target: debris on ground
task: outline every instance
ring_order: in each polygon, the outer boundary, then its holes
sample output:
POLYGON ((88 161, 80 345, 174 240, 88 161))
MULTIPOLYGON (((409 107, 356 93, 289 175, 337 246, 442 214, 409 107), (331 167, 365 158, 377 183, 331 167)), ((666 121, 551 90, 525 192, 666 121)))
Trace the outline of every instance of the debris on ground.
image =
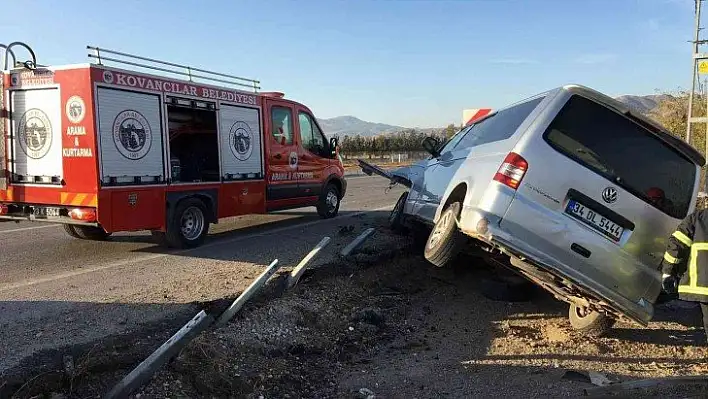
MULTIPOLYGON (((491 272, 477 264, 478 259, 463 257, 455 268, 437 268, 430 265, 416 252, 392 245, 398 239, 380 223, 377 227, 377 239, 367 241, 352 261, 309 270, 292 290, 277 296, 254 299, 227 325, 200 335, 138 392, 139 398, 190 397, 297 398, 385 397, 450 398, 485 397, 553 398, 582 396, 587 389, 606 389, 631 380, 706 374, 708 353, 700 322, 700 309, 677 307, 670 302, 656 308, 655 321, 645 328, 620 322, 605 338, 584 338, 569 328, 566 305, 542 293, 528 301, 508 302, 486 299, 480 288, 491 272)), ((37 377, 18 395, 22 398, 55 392, 67 398, 99 397, 135 365, 134 360, 118 363, 112 368, 103 363, 92 363, 74 355, 76 373, 69 386, 63 373, 58 382, 37 377)), ((682 386, 656 386, 632 391, 632 397, 655 397, 698 396, 708 394, 704 383, 682 386)), ((138 347, 143 337, 123 337, 122 347, 138 347)), ((100 353, 109 354, 114 350, 103 346, 100 353)))

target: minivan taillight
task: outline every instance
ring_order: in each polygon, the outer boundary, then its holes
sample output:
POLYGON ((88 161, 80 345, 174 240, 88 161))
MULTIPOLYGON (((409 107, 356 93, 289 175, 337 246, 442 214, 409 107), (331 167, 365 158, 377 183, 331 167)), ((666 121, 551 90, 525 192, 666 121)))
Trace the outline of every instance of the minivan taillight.
POLYGON ((493 179, 515 190, 518 188, 528 168, 528 164, 526 160, 518 154, 511 152, 505 158, 495 175, 493 179))

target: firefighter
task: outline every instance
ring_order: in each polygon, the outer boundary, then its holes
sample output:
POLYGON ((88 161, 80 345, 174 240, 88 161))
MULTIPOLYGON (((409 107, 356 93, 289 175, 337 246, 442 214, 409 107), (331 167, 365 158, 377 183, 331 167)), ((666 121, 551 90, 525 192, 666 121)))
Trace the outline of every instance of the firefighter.
POLYGON ((662 290, 670 294, 678 292, 678 296, 680 300, 700 303, 703 319, 703 323, 708 343, 708 210, 698 210, 686 217, 671 236, 661 264, 662 280, 662 290))

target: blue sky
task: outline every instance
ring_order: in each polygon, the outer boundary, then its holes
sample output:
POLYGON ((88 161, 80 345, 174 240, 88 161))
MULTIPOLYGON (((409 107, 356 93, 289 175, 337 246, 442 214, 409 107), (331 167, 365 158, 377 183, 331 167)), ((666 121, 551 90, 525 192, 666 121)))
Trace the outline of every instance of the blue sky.
POLYGON ((564 83, 581 83, 611 94, 651 94, 658 90, 673 90, 690 86, 690 59, 693 30, 693 0, 489 0, 447 1, 381 0, 317 1, 311 0, 199 1, 194 0, 46 1, 23 0, 0 25, 0 42, 25 41, 35 49, 41 64, 85 63, 86 43, 262 80, 263 90, 284 91, 287 97, 307 104, 319 118, 351 114, 365 120, 407 126, 431 127, 460 122, 463 108, 498 107, 564 83))

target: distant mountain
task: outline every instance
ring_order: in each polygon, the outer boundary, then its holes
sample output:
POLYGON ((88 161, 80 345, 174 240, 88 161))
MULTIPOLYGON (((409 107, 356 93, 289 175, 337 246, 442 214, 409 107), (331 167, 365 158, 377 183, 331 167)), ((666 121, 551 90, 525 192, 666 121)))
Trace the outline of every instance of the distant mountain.
POLYGON ((615 99, 623 103, 631 108, 633 110, 645 114, 650 111, 657 107, 659 103, 665 99, 671 97, 667 95, 647 95, 643 96, 629 95, 623 95, 615 98, 615 99))
POLYGON ((317 119, 320 125, 326 135, 334 135, 336 134, 340 136, 349 135, 374 136, 380 134, 393 132, 403 130, 403 127, 385 124, 381 123, 367 122, 353 116, 340 116, 327 119, 317 119))
MULTIPOLYGON (((408 129, 404 127, 365 121, 353 116, 341 116, 327 119, 317 119, 324 132, 328 136, 337 134, 341 137, 348 135, 374 136, 382 134, 388 134, 408 129)), ((663 100, 669 97, 668 95, 647 95, 643 96, 631 95, 622 95, 614 98, 627 105, 632 109, 638 112, 645 114, 654 109, 663 100)), ((415 130, 423 132, 427 134, 437 134, 444 130, 444 126, 439 128, 415 128, 415 130)))

